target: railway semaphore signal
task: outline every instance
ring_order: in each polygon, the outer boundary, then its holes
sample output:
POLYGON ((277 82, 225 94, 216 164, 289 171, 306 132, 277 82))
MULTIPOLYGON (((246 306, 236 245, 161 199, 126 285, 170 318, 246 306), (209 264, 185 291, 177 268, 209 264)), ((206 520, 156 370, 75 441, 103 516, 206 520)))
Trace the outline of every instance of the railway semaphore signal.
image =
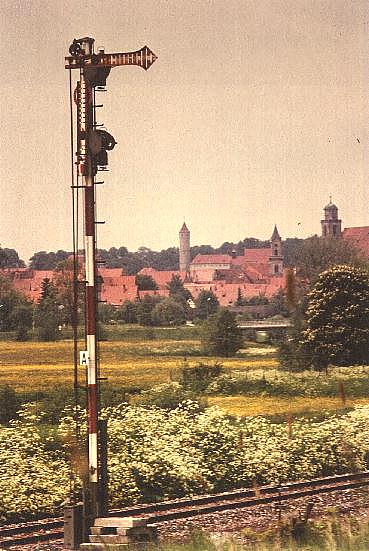
POLYGON ((69 48, 69 55, 66 59, 65 69, 79 71, 78 80, 74 95, 77 110, 76 121, 76 133, 77 145, 76 158, 77 174, 82 180, 82 184, 73 187, 83 188, 84 204, 85 288, 86 326, 86 349, 84 356, 87 369, 88 454, 88 499, 89 503, 84 508, 92 519, 104 513, 104 495, 106 495, 106 480, 100 472, 101 462, 99 456, 100 445, 99 424, 99 386, 97 340, 97 287, 95 213, 95 177, 98 170, 106 170, 108 163, 108 153, 117 145, 112 135, 100 128, 96 121, 95 91, 103 91, 106 84, 106 80, 112 68, 119 66, 135 65, 147 70, 158 57, 146 46, 134 52, 108 54, 102 49, 94 53, 94 39, 88 37, 73 40, 69 48))

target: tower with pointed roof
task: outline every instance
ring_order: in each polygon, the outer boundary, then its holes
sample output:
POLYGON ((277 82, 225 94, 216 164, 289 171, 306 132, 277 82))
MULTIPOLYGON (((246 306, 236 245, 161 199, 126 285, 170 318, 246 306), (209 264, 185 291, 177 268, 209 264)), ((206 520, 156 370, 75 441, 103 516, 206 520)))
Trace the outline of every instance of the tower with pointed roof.
POLYGON ((270 241, 271 247, 271 254, 269 260, 270 276, 282 276, 283 272, 283 261, 282 240, 280 236, 276 224, 270 241))
POLYGON ((324 218, 321 222, 322 232, 322 237, 327 237, 338 238, 342 236, 342 231, 341 227, 342 221, 338 217, 338 209, 336 205, 332 203, 332 199, 330 196, 330 201, 324 208, 324 218))
POLYGON ((180 230, 179 235, 179 270, 182 272, 188 272, 191 259, 190 256, 190 232, 184 222, 180 230))

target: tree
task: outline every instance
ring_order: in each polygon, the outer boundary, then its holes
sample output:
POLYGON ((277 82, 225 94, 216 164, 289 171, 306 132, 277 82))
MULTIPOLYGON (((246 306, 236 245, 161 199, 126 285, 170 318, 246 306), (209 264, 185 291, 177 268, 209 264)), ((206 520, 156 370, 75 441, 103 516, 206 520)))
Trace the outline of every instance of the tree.
POLYGON ((30 268, 37 270, 51 270, 55 269, 58 263, 66 260, 72 253, 62 250, 58 250, 56 253, 52 252, 40 251, 35 253, 30 259, 30 268))
POLYGON ((326 238, 314 236, 305 240, 299 249, 297 245, 293 253, 290 254, 289 262, 297 267, 297 277, 308 280, 311 284, 315 282, 319 274, 333 266, 340 264, 362 266, 366 263, 361 252, 354 247, 352 243, 343 239, 326 238))
POLYGON ((158 287, 152 276, 148 275, 141 274, 137 274, 135 280, 135 282, 138 288, 138 290, 156 290, 159 288, 158 287))
POLYGON ((185 309, 181 303, 177 302, 171 298, 166 298, 159 302, 154 308, 151 313, 152 323, 155 325, 163 326, 176 325, 180 325, 184 323, 186 318, 185 309))
POLYGON ((152 316, 151 315, 154 308, 158 303, 162 299, 158 296, 145 295, 141 301, 137 303, 137 320, 140 325, 148 326, 152 326, 153 324, 152 316))
POLYGON ((109 323, 116 320, 118 316, 118 312, 117 308, 110 304, 103 303, 99 303, 98 306, 98 318, 99 322, 104 323, 109 323))
POLYGON ((306 329, 302 333, 302 347, 311 358, 310 363, 319 369, 324 369, 330 364, 345 366, 356 364, 366 364, 369 360, 369 276, 366 271, 352 266, 338 265, 326 271, 321 274, 308 296, 308 306, 306 314, 306 329))
POLYGON ((0 269, 9 268, 24 268, 25 264, 23 260, 20 259, 18 254, 16 250, 7 248, 0 248, 0 269))
POLYGON ((28 336, 28 331, 32 328, 33 316, 33 305, 29 302, 23 302, 16 305, 9 316, 9 320, 11 328, 17 331, 16 339, 19 341, 23 341, 27 340, 28 336))
POLYGON ((199 294, 195 302, 196 306, 196 316, 200 319, 204 320, 217 311, 219 307, 219 302, 217 298, 214 293, 210 290, 202 290, 199 294))
POLYGON ((236 315, 225 308, 220 308, 218 312, 209 317, 207 321, 203 323, 202 334, 202 340, 204 348, 207 353, 228 357, 234 355, 242 346, 243 340, 241 331, 237 324, 236 315))
POLYGON ((39 339, 43 341, 52 341, 57 339, 58 333, 58 327, 60 323, 60 311, 57 299, 57 290, 49 279, 45 278, 42 282, 41 287, 42 288, 40 301, 36 309, 35 321, 39 332, 39 339))
POLYGON ((14 319, 12 319, 12 314, 15 309, 23 305, 29 306, 29 303, 23 294, 14 289, 13 283, 7 277, 0 276, 0 331, 10 331, 16 328, 14 324, 14 319))
POLYGON ((84 290, 81 289, 81 283, 84 277, 81 266, 77 263, 76 275, 77 281, 74 281, 74 265, 72 257, 58 263, 55 269, 53 277, 53 286, 56 291, 56 299, 60 308, 60 321, 64 324, 72 324, 74 312, 75 312, 78 324, 79 313, 80 314, 84 312, 84 290), (74 307, 75 293, 76 295, 76 313, 74 307))
POLYGON ((137 304, 134 302, 127 300, 122 304, 122 305, 118 312, 118 319, 121 320, 126 323, 131 324, 137 323, 137 304))
POLYGON ((166 286, 169 291, 169 296, 174 300, 182 304, 186 309, 188 306, 187 301, 193 298, 192 297, 191 293, 185 288, 181 279, 179 275, 172 275, 172 279, 166 286))

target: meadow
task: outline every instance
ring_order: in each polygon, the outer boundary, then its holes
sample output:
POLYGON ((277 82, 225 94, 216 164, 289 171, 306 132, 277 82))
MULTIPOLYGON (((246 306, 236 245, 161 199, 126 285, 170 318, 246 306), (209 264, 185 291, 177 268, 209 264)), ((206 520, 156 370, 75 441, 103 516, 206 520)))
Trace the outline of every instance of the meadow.
MULTIPOLYGON (((200 340, 196 336, 197 327, 149 329, 135 326, 104 327, 105 336, 109 331, 112 339, 99 342, 99 349, 101 376, 108 379, 103 384, 104 390, 119 393, 120 388, 124 397, 178 379, 181 368, 194 366, 201 362, 208 364, 220 362, 225 373, 211 384, 205 392, 209 405, 215 405, 231 415, 280 417, 285 418, 304 415, 312 417, 316 414, 321 418, 335 412, 343 414, 357 405, 369 403, 369 367, 330 368, 327 375, 313 372, 289 373, 279 369, 276 348, 270 345, 259 345, 250 342, 233 358, 220 358, 203 356, 200 340)), ((73 382, 73 347, 71 339, 45 343, 34 341, 23 342, 0 341, 0 386, 9 385, 22 397, 44 395, 54 389, 71 389, 73 382)), ((84 367, 79 367, 79 379, 82 385, 85 379, 84 367)), ((78 350, 84 350, 84 341, 78 343, 78 350)))
MULTIPOLYGON (((101 376, 108 378, 108 383, 115 386, 147 388, 174 379, 176 371, 186 362, 190 365, 200 362, 217 361, 217 358, 210 358, 202 355, 199 340, 191 340, 157 339, 159 340, 103 341, 99 346, 101 376)), ((73 350, 71 341, 66 340, 48 343, 4 341, 0 342, 0 384, 10 386, 20 392, 43 391, 53 386, 64 386, 71 385, 73 380, 73 350)), ((252 369, 274 369, 277 365, 273 349, 268 350, 256 348, 248 350, 233 358, 225 358, 221 360, 225 369, 241 371, 252 369)), ((79 344, 79 350, 85 349, 82 340, 79 344)), ((80 368, 81 381, 84 376, 84 369, 80 368)))

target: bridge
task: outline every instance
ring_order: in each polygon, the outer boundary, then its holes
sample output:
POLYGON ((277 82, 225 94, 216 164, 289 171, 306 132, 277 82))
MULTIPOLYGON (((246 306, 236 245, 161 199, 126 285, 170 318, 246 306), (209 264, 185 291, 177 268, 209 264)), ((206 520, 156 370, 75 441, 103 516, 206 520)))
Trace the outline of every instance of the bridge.
POLYGON ((282 319, 278 320, 272 319, 265 319, 263 320, 250 320, 246 322, 239 323, 238 326, 241 330, 253 329, 256 330, 279 329, 283 329, 285 330, 292 326, 291 320, 287 319, 282 319))

